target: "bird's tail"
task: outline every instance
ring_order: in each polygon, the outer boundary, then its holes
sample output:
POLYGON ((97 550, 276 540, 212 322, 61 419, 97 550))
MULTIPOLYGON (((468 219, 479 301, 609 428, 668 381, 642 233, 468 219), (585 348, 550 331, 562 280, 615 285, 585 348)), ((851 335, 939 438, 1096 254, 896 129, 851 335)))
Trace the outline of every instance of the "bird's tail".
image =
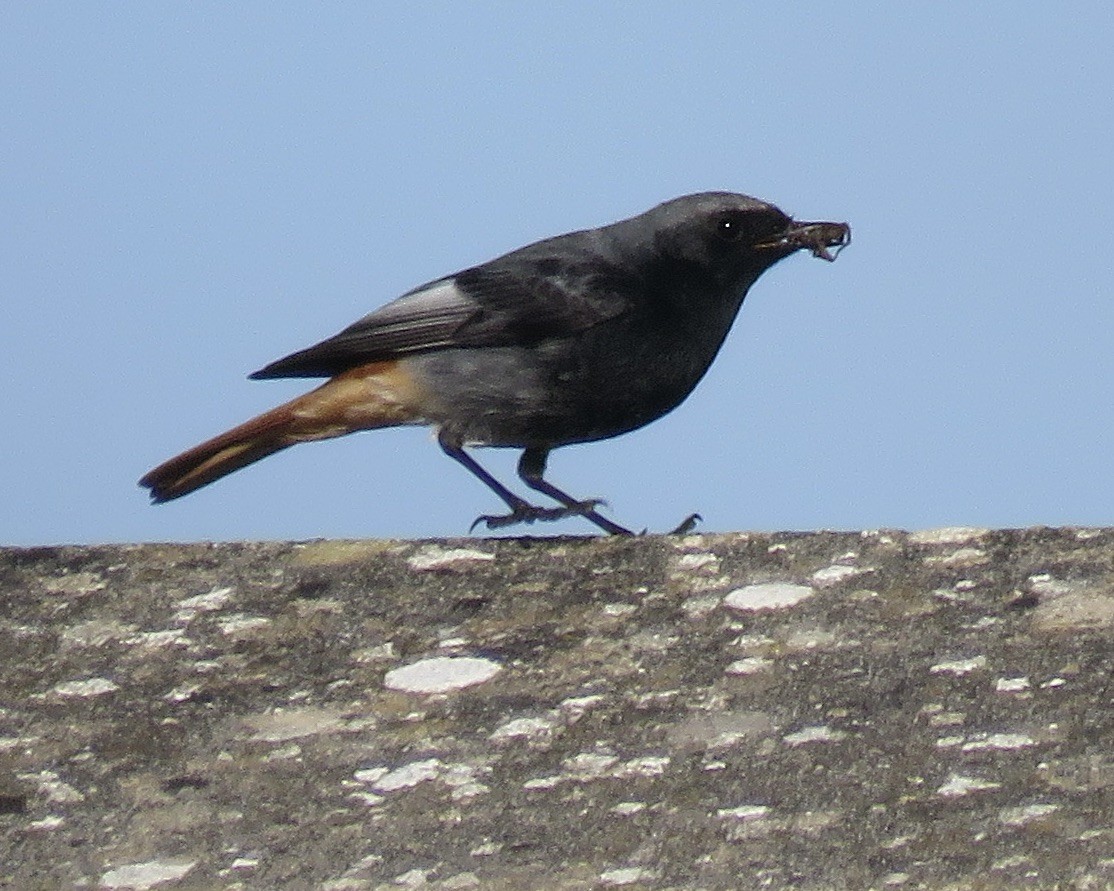
POLYGON ((261 415, 172 458, 150 471, 139 481, 140 485, 149 488, 152 502, 159 503, 183 496, 224 476, 293 444, 289 437, 293 416, 292 403, 287 403, 261 415))
POLYGON ((224 476, 297 443, 340 436, 358 430, 421 422, 414 384, 398 362, 377 362, 346 371, 312 391, 260 415, 172 458, 147 473, 138 483, 149 489, 152 502, 160 503, 184 496, 224 476))

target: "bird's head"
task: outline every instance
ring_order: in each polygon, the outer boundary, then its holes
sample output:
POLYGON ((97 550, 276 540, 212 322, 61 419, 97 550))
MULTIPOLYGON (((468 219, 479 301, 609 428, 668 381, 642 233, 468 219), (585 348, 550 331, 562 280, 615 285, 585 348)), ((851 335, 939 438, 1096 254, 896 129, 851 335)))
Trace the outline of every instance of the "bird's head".
POLYGON ((664 258, 704 272, 720 283, 748 287, 761 273, 780 260, 801 249, 808 249, 817 257, 833 261, 836 253, 850 242, 850 227, 845 223, 796 221, 775 206, 746 195, 723 192, 708 192, 684 196, 661 204, 639 217, 641 233, 650 237, 654 252, 664 258))

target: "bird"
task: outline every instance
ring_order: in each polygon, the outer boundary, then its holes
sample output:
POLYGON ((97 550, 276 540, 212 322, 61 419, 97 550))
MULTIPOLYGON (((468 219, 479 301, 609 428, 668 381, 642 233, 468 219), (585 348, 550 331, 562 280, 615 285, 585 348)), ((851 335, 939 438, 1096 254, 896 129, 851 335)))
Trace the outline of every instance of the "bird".
MULTIPOLYGON (((801 249, 830 261, 851 241, 847 223, 797 221, 770 203, 742 194, 719 191, 684 195, 618 222, 548 238, 414 288, 323 341, 270 363, 249 378, 327 378, 320 386, 161 463, 139 480, 155 504, 176 499, 292 445, 368 430, 405 425, 430 425, 442 450, 485 484, 509 509, 505 514, 480 515, 473 524, 497 530, 514 524, 580 517, 609 534, 633 534, 599 512, 602 499, 575 499, 545 479, 547 460, 553 448, 607 439, 642 427, 676 408, 700 381, 721 347, 750 287, 766 269, 801 249), (498 481, 465 449, 472 446, 522 449, 516 473, 525 486, 556 504, 534 505, 498 481)), ((690 529, 698 515, 692 515, 678 529, 690 529)))

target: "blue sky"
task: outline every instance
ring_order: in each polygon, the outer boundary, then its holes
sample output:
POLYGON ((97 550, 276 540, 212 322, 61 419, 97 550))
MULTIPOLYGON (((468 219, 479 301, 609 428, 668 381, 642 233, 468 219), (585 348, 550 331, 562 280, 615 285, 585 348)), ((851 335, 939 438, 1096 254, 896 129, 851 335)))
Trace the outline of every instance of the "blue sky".
MULTIPOLYGON (((332 333, 416 284, 490 258, 538 238, 626 217, 682 193, 717 188, 757 195, 802 218, 850 220, 856 240, 832 265, 799 254, 758 282, 709 376, 682 407, 653 425, 618 439, 555 451, 549 478, 578 496, 605 496, 617 522, 661 531, 699 510, 705 531, 1114 523, 1114 338, 1112 125, 1114 8, 1108 4, 977 4, 802 4, 2 3, 0 7, 0 505, 0 543, 456 535, 501 504, 417 428, 369 433, 291 449, 178 502, 151 508, 135 480, 155 463, 307 388, 305 381, 247 382, 246 373, 332 333)), ((510 481, 516 454, 486 449, 477 457, 510 481)), ((571 520, 532 531, 590 534, 594 527, 571 520)))

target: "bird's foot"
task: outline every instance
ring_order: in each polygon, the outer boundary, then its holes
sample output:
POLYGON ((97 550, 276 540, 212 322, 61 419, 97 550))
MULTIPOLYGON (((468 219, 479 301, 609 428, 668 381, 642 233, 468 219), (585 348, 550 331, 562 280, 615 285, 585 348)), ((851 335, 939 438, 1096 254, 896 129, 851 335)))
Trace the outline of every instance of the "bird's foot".
POLYGON ((606 502, 599 499, 588 499, 568 506, 554 507, 540 507, 524 502, 505 515, 482 515, 473 522, 469 530, 471 533, 480 523, 490 530, 500 529, 520 523, 530 524, 536 521, 553 521, 573 517, 586 517, 595 514, 595 509, 606 502))
POLYGON ((674 535, 683 535, 692 531, 703 518, 699 513, 692 513, 667 534, 674 535))

